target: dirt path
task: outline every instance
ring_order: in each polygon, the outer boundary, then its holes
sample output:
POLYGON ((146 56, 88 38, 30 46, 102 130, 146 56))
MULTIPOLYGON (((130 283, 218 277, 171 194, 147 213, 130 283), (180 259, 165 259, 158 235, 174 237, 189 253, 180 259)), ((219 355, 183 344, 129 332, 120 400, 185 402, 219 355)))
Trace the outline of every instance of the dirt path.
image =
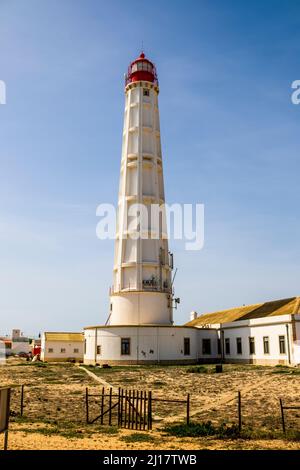
POLYGON ((112 390, 114 391, 118 391, 118 388, 112 385, 103 379, 84 367, 82 367, 79 369, 84 371, 91 377, 96 381, 106 387, 114 389, 112 390))

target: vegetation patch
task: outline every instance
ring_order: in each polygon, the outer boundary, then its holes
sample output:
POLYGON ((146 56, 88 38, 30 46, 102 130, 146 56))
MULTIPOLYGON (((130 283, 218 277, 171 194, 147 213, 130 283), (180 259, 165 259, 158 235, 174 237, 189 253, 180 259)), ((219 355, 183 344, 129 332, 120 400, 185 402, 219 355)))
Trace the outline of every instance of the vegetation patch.
POLYGON ((197 437, 214 436, 222 438, 223 437, 236 438, 240 436, 238 428, 236 425, 229 426, 223 423, 219 426, 214 426, 211 421, 205 421, 207 422, 184 424, 167 425, 164 429, 164 431, 171 435, 178 437, 197 437))
POLYGON ((125 436, 124 436, 120 439, 128 443, 143 442, 154 442, 155 440, 156 439, 152 436, 146 433, 135 433, 133 434, 125 436))
POLYGON ((187 368, 186 372, 191 373, 208 373, 209 371, 209 370, 206 366, 200 365, 201 366, 196 366, 187 368))

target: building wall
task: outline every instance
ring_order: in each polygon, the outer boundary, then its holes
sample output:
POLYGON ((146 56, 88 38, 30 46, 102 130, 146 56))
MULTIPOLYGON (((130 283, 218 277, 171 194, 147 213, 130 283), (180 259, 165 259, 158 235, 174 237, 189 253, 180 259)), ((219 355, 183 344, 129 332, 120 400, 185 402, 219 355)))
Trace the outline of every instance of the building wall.
MULTIPOLYGON (((289 315, 268 317, 246 321, 238 321, 222 325, 223 337, 222 343, 224 351, 224 358, 226 362, 245 362, 264 365, 274 365, 279 364, 286 365, 299 363, 299 346, 297 349, 297 354, 295 354, 295 342, 293 339, 293 331, 290 314, 289 315), (280 353, 279 340, 279 336, 283 336, 285 341, 285 353, 280 353), (263 340, 264 336, 269 338, 269 354, 264 353, 264 344, 263 340), (250 355, 249 337, 254 337, 255 353, 250 355), (242 354, 237 354, 237 338, 241 338, 242 344, 242 354), (230 340, 230 354, 227 354, 225 350, 226 339, 230 340)), ((298 339, 300 338, 298 328, 298 339)))
POLYGON ((49 341, 42 337, 41 350, 41 360, 48 362, 65 362, 69 360, 74 359, 79 362, 79 361, 83 361, 84 342, 53 341, 49 341), (79 351, 78 353, 74 353, 74 349, 78 349, 79 351), (53 352, 49 352, 49 349, 53 349, 53 352), (61 349, 65 349, 65 352, 61 352, 61 349))
POLYGON ((27 353, 31 352, 31 346, 29 343, 29 341, 12 341, 12 346, 11 351, 12 349, 12 354, 17 354, 22 352, 27 353))
MULTIPOLYGON (((151 327, 117 326, 115 327, 97 327, 85 330, 86 352, 84 358, 85 364, 106 363, 114 364, 121 363, 125 364, 148 363, 197 363, 199 354, 199 332, 197 329, 188 327, 151 327), (121 355, 121 338, 130 338, 130 355, 121 355), (190 354, 185 356, 184 352, 184 338, 190 338, 190 354), (101 353, 97 355, 97 346, 101 348, 101 353)), ((203 330, 202 333, 206 336, 211 338, 213 343, 217 334, 215 330, 203 330)))
POLYGON ((292 345, 293 353, 293 359, 295 364, 300 364, 300 314, 296 314, 298 315, 294 315, 294 320, 292 324, 293 338, 293 347, 292 345))

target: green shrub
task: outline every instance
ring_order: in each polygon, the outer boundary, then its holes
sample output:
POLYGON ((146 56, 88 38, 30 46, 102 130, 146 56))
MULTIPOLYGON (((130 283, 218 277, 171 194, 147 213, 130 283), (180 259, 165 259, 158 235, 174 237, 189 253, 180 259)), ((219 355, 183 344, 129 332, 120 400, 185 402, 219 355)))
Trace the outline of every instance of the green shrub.
POLYGON ((187 372, 190 373, 207 373, 209 372, 207 367, 202 365, 198 366, 192 367, 187 368, 187 372))
POLYGON ((199 423, 190 423, 189 425, 185 424, 170 425, 165 427, 164 431, 172 435, 179 437, 201 437, 206 436, 229 437, 234 438, 239 436, 238 428, 236 425, 228 426, 224 423, 220 426, 215 426, 209 421, 199 423))

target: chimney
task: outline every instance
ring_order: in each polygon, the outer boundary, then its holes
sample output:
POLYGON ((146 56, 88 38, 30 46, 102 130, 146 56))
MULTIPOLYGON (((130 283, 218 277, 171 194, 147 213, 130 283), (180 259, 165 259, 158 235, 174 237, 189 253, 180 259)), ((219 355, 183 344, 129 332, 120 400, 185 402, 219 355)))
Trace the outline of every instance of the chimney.
POLYGON ((196 319, 198 315, 196 311, 192 311, 190 314, 190 321, 192 321, 196 319))

